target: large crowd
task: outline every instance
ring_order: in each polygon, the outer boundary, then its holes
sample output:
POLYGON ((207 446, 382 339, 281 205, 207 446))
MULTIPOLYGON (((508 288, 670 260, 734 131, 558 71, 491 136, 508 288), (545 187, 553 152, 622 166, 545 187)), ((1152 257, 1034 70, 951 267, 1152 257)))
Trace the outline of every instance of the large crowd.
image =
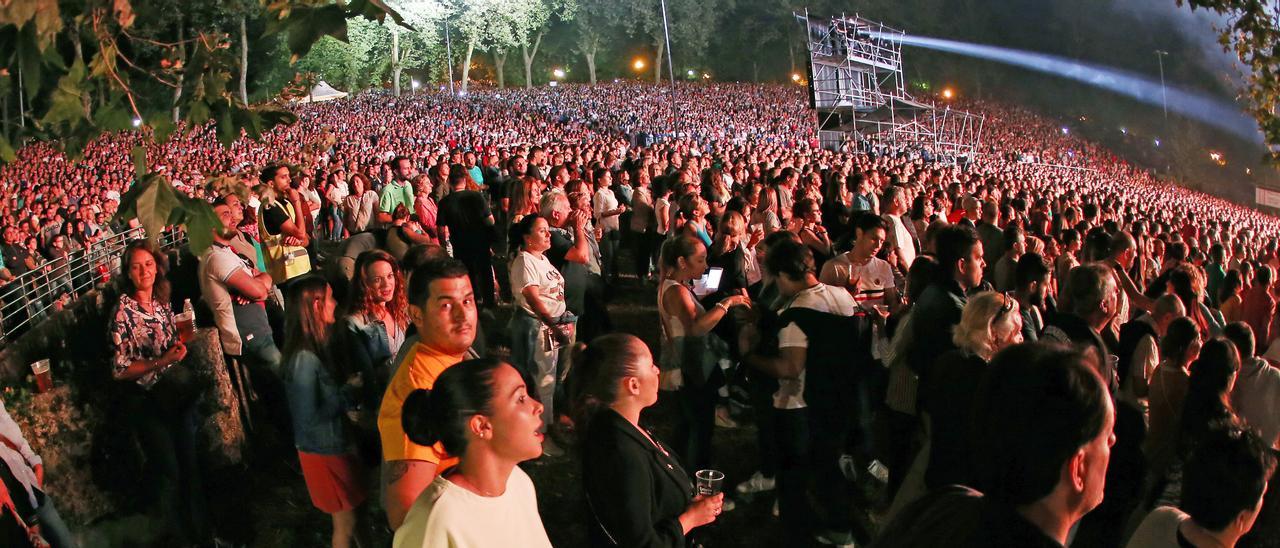
MULTIPOLYGON (((760 543, 903 546, 1270 546, 1280 542, 1280 501, 1266 495, 1280 445, 1279 222, 1275 217, 1164 181, 1030 111, 988 100, 957 105, 986 117, 978 153, 945 163, 910 147, 851 141, 833 150, 819 148, 802 90, 794 86, 708 83, 663 87, 619 82, 526 90, 473 90, 467 96, 370 94, 296 108, 300 122, 223 149, 209 129, 195 129, 155 145, 135 131, 103 136, 72 162, 45 145, 30 145, 0 171, 4 280, 40 269, 66 246, 81 250, 126 227, 111 218, 134 177, 130 149, 143 143, 150 165, 187 193, 209 200, 222 223, 192 279, 174 279, 167 255, 142 239, 124 248, 117 277, 121 297, 110 317, 113 378, 127 388, 129 420, 146 455, 168 546, 211 542, 196 443, 198 393, 186 366, 185 311, 170 289, 192 285, 199 323, 216 327, 229 367, 246 370, 256 407, 290 448, 315 507, 333 519, 332 546, 368 545, 369 517, 393 531, 395 547, 550 546, 532 482, 519 463, 573 453, 579 458, 591 546, 682 546, 703 543, 702 528, 748 498, 773 495, 778 537, 760 543), (620 286, 651 292, 662 337, 655 347, 613 327, 609 299, 620 286), (755 455, 759 471, 719 486, 715 433, 737 421, 755 424, 755 455), (657 437, 643 412, 663 394, 678 403, 679 417, 657 437), (478 317, 500 311, 510 320, 487 334, 478 317), (228 174, 244 183, 242 191, 206 182, 228 174), (858 494, 868 480, 884 486, 875 501, 858 494), (877 515, 875 532, 853 516, 877 515)), ((1 420, 0 545, 75 545, 42 486, 43 467, 14 424, 1 420)))

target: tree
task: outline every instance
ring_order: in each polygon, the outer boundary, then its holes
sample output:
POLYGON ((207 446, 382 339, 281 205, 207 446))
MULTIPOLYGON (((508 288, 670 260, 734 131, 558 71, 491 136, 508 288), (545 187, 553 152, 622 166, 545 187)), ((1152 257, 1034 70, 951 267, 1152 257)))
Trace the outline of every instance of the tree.
MULTIPOLYGON (((161 143, 177 131, 201 131, 208 126, 226 147, 243 136, 256 140, 274 125, 294 122, 296 117, 276 102, 250 106, 232 85, 232 72, 247 65, 243 48, 239 57, 232 52, 229 22, 238 19, 219 1, 184 2, 180 13, 171 2, 160 0, 84 0, 78 3, 55 0, 26 0, 0 3, 0 103, 5 123, 0 126, 0 162, 14 161, 16 147, 30 141, 50 141, 75 160, 86 144, 105 132, 127 130, 140 126, 144 136, 161 143), (17 112, 10 112, 11 98, 17 98, 17 112), (178 113, 181 124, 174 123, 173 114, 178 113)), ((136 182, 121 200, 120 216, 138 218, 153 238, 167 225, 187 225, 192 250, 198 254, 209 245, 211 231, 220 224, 208 203, 178 193, 164 177, 147 171, 145 147, 139 146, 133 152, 136 182)), ((252 40, 283 33, 296 61, 321 37, 329 34, 345 40, 348 16, 379 20, 400 17, 378 0, 353 0, 339 4, 310 0, 272 0, 262 15, 271 22, 252 40)))
POLYGON ((509 19, 513 27, 515 40, 520 47, 525 69, 526 89, 533 88, 532 65, 547 31, 547 26, 553 16, 567 22, 573 19, 577 5, 576 0, 523 0, 515 2, 509 14, 509 19))
POLYGON ((520 12, 530 0, 451 0, 451 17, 452 25, 464 39, 464 47, 462 57, 462 75, 461 90, 465 93, 468 89, 471 60, 476 50, 487 50, 504 51, 515 43, 513 22, 520 12))
POLYGON ((1176 0, 1178 6, 1188 3, 1194 9, 1207 9, 1228 19, 1228 25, 1219 29, 1219 42, 1226 51, 1234 53, 1243 64, 1251 70, 1240 93, 1246 100, 1248 112, 1255 118, 1269 148, 1267 159, 1271 164, 1280 164, 1280 114, 1276 113, 1280 105, 1280 27, 1277 23, 1274 7, 1264 0, 1176 0))
POLYGON ((573 21, 577 32, 576 49, 584 58, 587 64, 590 83, 594 85, 597 81, 596 57, 609 34, 610 30, 620 25, 622 20, 622 11, 619 3, 608 0, 579 0, 578 10, 573 21))
POLYGON ((639 22, 627 28, 630 33, 640 32, 651 40, 656 50, 654 66, 654 83, 661 83, 662 66, 669 57, 665 57, 669 31, 671 44, 678 44, 690 61, 701 61, 710 39, 711 33, 715 32, 722 14, 733 6, 732 0, 668 0, 666 4, 667 10, 665 31, 662 6, 659 0, 644 0, 627 3, 626 20, 639 22))

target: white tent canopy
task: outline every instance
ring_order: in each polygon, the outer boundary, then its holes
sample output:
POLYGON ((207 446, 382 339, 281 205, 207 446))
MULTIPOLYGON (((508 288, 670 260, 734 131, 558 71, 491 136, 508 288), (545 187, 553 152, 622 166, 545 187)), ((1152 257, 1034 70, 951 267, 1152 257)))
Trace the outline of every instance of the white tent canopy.
POLYGON ((326 82, 321 79, 312 89, 308 95, 296 100, 296 102, 301 103, 320 102, 348 97, 348 93, 340 91, 334 88, 326 82))

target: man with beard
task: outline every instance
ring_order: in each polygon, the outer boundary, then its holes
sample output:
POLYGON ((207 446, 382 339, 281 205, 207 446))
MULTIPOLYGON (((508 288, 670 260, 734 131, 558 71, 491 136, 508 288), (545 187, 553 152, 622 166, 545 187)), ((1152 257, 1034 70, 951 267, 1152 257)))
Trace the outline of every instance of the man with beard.
POLYGON ((457 463, 457 455, 447 455, 440 443, 430 446, 417 445, 405 434, 402 423, 404 400, 416 389, 431 389, 441 373, 464 359, 475 340, 477 331, 477 308, 466 266, 453 258, 430 260, 414 270, 409 280, 407 294, 410 318, 417 330, 419 339, 397 364, 378 412, 378 427, 381 439, 383 463, 382 470, 384 505, 390 527, 395 530, 402 524, 411 505, 438 474, 457 463))
POLYGON ((281 355, 274 342, 264 303, 272 291, 272 278, 255 267, 254 260, 242 252, 235 243, 240 237, 236 228, 237 208, 232 205, 239 199, 229 195, 214 201, 214 209, 224 227, 213 231, 213 244, 201 259, 198 274, 203 298, 213 314, 225 353, 229 356, 242 356, 255 366, 264 366, 274 373, 279 367, 281 355))
POLYGON ((1046 303, 1051 285, 1049 267, 1042 255, 1035 253, 1026 253, 1018 260, 1015 270, 1015 287, 1011 294, 1019 304, 1023 321, 1022 333, 1024 342, 1032 342, 1038 340, 1039 334, 1045 325, 1046 303))

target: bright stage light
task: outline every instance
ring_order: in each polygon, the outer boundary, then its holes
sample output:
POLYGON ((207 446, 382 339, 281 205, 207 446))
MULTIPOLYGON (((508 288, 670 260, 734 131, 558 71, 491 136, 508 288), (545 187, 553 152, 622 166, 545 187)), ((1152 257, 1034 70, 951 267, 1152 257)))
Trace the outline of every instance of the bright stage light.
POLYGON ((1069 128, 1064 126, 1064 127, 1061 128, 1061 132, 1065 135, 1068 135, 1069 133, 1069 128))
POLYGON ((951 99, 954 97, 954 93, 952 89, 950 88, 945 88, 942 93, 943 98, 947 99, 951 99))
POLYGON ((801 76, 797 73, 793 73, 791 76, 791 80, 795 82, 799 82, 801 78, 801 76))
POLYGON ((411 83, 411 88, 415 90, 417 90, 420 86, 420 82, 416 80, 412 80, 411 83))
POLYGON ((1120 130, 1122 133, 1127 135, 1127 128, 1123 127, 1121 127, 1120 130))
POLYGON ((693 70, 689 70, 688 69, 687 74, 690 77, 694 77, 695 75, 695 71, 693 70))
POLYGON ((633 69, 638 71, 644 69, 646 65, 645 60, 638 58, 634 60, 632 65, 633 69))
POLYGON ((555 78, 559 79, 563 79, 566 74, 564 70, 560 68, 555 68, 552 73, 555 78))
POLYGON ((141 126, 143 121, 139 118, 133 118, 131 122, 133 127, 137 128, 141 126))
POLYGON ((1154 140, 1154 145, 1155 147, 1159 147, 1161 145, 1161 141, 1157 138, 1155 139, 1154 140))

